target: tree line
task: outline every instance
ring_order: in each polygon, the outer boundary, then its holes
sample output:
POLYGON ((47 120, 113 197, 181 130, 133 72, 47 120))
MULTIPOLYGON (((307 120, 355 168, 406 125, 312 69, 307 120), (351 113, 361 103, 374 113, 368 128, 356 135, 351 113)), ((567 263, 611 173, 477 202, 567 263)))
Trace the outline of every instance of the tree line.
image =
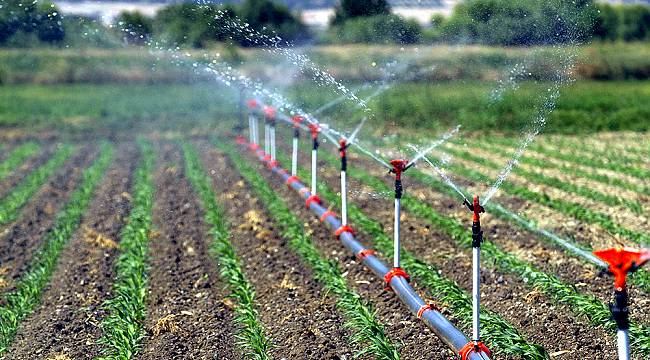
MULTIPOLYGON (((152 19, 136 12, 124 12, 116 19, 114 28, 126 39, 133 42, 143 42, 152 37, 174 44, 193 47, 205 47, 215 42, 235 43, 241 46, 256 46, 253 41, 225 24, 232 19, 237 18, 259 32, 269 35, 277 35, 284 40, 295 43, 311 42, 322 43, 459 43, 513 46, 578 43, 596 39, 604 41, 650 41, 650 7, 639 5, 610 5, 588 0, 466 0, 458 4, 449 17, 434 16, 429 27, 423 27, 416 22, 393 14, 387 0, 339 0, 333 17, 326 31, 313 31, 301 22, 299 16, 284 5, 272 0, 244 0, 240 3, 223 5, 183 3, 168 5, 152 19)), ((80 30, 69 20, 63 19, 55 6, 46 2, 23 2, 19 0, 5 0, 0 9, 0 44, 12 43, 12 38, 30 38, 49 43, 61 43, 66 37, 66 32, 71 33, 80 30)))

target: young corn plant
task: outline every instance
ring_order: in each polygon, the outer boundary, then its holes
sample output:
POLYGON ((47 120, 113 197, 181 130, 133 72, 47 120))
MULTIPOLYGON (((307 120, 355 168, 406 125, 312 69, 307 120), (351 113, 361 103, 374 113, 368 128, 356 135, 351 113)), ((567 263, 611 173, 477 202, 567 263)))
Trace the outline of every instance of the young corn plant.
POLYGON ((34 256, 28 268, 16 284, 16 289, 5 296, 4 304, 0 309, 0 355, 5 353, 13 340, 17 329, 23 319, 30 314, 38 304, 43 290, 48 283, 55 269, 60 253, 65 245, 79 226, 83 214, 86 210, 92 198, 95 189, 102 179, 106 170, 111 163, 113 151, 111 145, 104 143, 99 156, 92 165, 83 172, 81 182, 77 189, 72 193, 68 201, 63 208, 57 215, 53 228, 45 237, 43 245, 34 256))
MULTIPOLYGON (((472 300, 470 295, 451 280, 442 276, 440 271, 434 266, 428 264, 407 251, 402 250, 401 257, 402 266, 406 269, 409 274, 428 290, 429 294, 442 302, 454 315, 461 323, 465 329, 472 329, 472 300)), ((544 360, 550 358, 548 352, 540 345, 528 343, 515 327, 497 314, 482 307, 481 318, 485 341, 496 355, 510 356, 528 360, 544 360)), ((393 250, 393 239, 385 233, 381 224, 367 216, 356 206, 348 203, 348 213, 352 221, 356 224, 356 228, 366 234, 373 239, 375 248, 386 256, 391 258, 393 250)), ((340 207, 341 198, 325 184, 321 182, 317 184, 321 198, 331 203, 335 203, 340 207)), ((305 170, 298 170, 299 176, 304 177, 309 175, 305 170)), ((286 162, 287 158, 280 154, 279 158, 281 162, 286 162)))
MULTIPOLYGON (((492 242, 486 241, 482 246, 482 251, 486 260, 499 271, 514 274, 522 278, 526 284, 549 296, 552 300, 570 307, 577 315, 585 317, 595 326, 605 325, 609 330, 616 331, 616 325, 611 319, 609 308, 594 296, 580 294, 576 288, 563 282, 555 276, 539 270, 527 262, 505 252, 492 242)), ((467 249, 471 248, 471 231, 455 219, 441 215, 432 209, 430 205, 411 197, 406 197, 403 201, 404 207, 415 215, 426 220, 433 225, 447 233, 458 245, 467 249)), ((637 353, 645 357, 650 356, 650 328, 646 325, 630 324, 630 333, 632 340, 632 345, 637 353)), ((389 187, 380 179, 360 169, 355 169, 351 176, 377 192, 391 191, 389 187)), ((335 160, 330 157, 328 161, 334 166, 335 160)))
POLYGON ((259 360, 271 359, 267 353, 272 346, 271 341, 267 338, 256 307, 255 289, 247 280, 235 248, 230 241, 230 225, 226 222, 223 208, 217 201, 217 195, 210 185, 210 178, 202 165, 196 150, 190 144, 182 143, 185 161, 185 172, 202 202, 205 213, 205 221, 210 227, 210 233, 213 237, 211 248, 212 255, 216 258, 220 268, 220 275, 228 283, 229 295, 237 304, 235 310, 237 315, 235 320, 239 325, 238 344, 244 351, 247 358, 259 360))
MULTIPOLYGON (((650 236, 646 234, 626 228, 617 223, 608 215, 601 212, 595 211, 577 203, 561 199, 554 199, 545 194, 535 192, 524 186, 514 184, 511 182, 505 182, 500 186, 504 191, 522 198, 548 207, 581 221, 592 224, 597 224, 613 234, 619 235, 643 246, 650 244, 650 236)), ((485 175, 475 170, 457 164, 453 164, 449 166, 450 171, 474 181, 479 182, 485 179, 485 175)), ((480 158, 466 151, 454 149, 446 149, 452 154, 488 167, 498 167, 498 165, 485 159, 480 158)))
MULTIPOLYGON (((627 208, 636 214, 642 214, 644 210, 641 203, 637 200, 628 200, 615 196, 606 194, 588 187, 582 186, 567 182, 552 176, 547 176, 537 171, 527 170, 521 167, 516 167, 514 172, 532 182, 545 185, 570 193, 612 206, 621 206, 627 208)), ((507 158, 511 156, 511 154, 496 147, 491 147, 490 151, 494 153, 498 154, 507 158)), ((528 159, 520 158, 521 163, 526 163, 528 159)))
POLYGON ((368 355, 380 359, 399 359, 400 355, 396 347, 386 335, 383 326, 375 317, 376 313, 371 304, 362 300, 359 294, 350 289, 340 270, 333 261, 326 259, 316 248, 304 229, 303 225, 290 210, 286 204, 265 181, 254 168, 250 166, 232 146, 223 142, 218 142, 218 146, 229 156, 240 173, 251 186, 264 205, 281 229, 281 234, 287 241, 292 250, 296 252, 312 269, 317 280, 323 284, 325 288, 336 296, 336 305, 343 313, 346 318, 345 326, 352 330, 353 334, 351 340, 352 344, 360 348, 358 356, 368 355))
POLYGON ((103 304, 108 316, 101 323, 102 337, 99 341, 103 346, 101 359, 129 359, 135 356, 139 348, 143 334, 143 323, 146 311, 145 300, 148 285, 146 277, 147 269, 147 256, 149 236, 152 225, 152 215, 153 199, 155 190, 151 174, 154 170, 155 156, 151 145, 141 140, 139 144, 141 153, 140 163, 134 175, 133 204, 127 223, 122 230, 120 236, 120 254, 116 262, 115 269, 116 277, 113 286, 113 297, 103 304))
POLYGON ((61 167, 73 152, 73 146, 69 145, 64 145, 57 150, 53 156, 48 162, 32 172, 24 178, 20 184, 16 186, 13 190, 0 201, 0 225, 6 224, 17 219, 19 215, 19 211, 53 173, 61 167))
POLYGON ((18 167, 28 158, 32 156, 38 152, 40 148, 36 143, 31 142, 27 142, 19 146, 10 153, 5 160, 0 163, 0 180, 4 179, 10 174, 18 167))

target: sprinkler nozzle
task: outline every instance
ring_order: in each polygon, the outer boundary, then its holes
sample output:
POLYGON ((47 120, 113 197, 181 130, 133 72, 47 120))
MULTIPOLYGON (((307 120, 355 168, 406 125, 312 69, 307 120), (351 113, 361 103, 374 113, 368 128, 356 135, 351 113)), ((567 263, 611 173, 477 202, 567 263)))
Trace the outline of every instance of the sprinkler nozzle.
POLYGON ((303 121, 304 120, 302 116, 298 115, 297 115, 292 118, 293 126, 296 129, 300 127, 300 125, 303 121))
POLYGON ((318 124, 309 124, 308 126, 311 133, 312 139, 317 139, 319 133, 321 129, 320 128, 318 124))
POLYGON ((615 287, 617 291, 623 290, 626 286, 626 278, 629 273, 638 269, 650 260, 650 249, 645 249, 639 250, 631 248, 624 248, 620 247, 596 251, 592 252, 599 258, 609 264, 608 270, 615 278, 615 287))
POLYGON ((395 159, 390 161, 390 164, 394 167, 388 172, 395 174, 397 180, 401 180, 401 174, 407 170, 411 166, 408 166, 408 160, 402 159, 395 159))
POLYGON ((248 107, 252 109, 257 108, 259 105, 258 101, 254 99, 249 99, 247 102, 248 107))
POLYGON ((271 106, 265 106, 263 111, 266 117, 271 120, 274 120, 276 116, 276 112, 277 112, 275 108, 271 106))
POLYGON ((479 196, 475 196, 472 203, 471 204, 467 198, 464 199, 463 204, 467 206, 470 211, 474 213, 473 220, 475 222, 480 222, 480 213, 484 213, 485 211, 484 206, 480 205, 479 196))

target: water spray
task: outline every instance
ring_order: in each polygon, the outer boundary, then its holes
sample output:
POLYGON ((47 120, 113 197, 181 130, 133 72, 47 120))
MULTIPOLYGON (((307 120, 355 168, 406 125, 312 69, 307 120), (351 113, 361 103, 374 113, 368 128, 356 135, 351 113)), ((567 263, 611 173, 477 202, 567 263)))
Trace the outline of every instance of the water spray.
POLYGON ((628 274, 638 269, 650 260, 650 249, 638 250, 630 248, 612 248, 610 249, 594 251, 594 255, 606 262, 610 267, 606 270, 615 277, 614 303, 609 304, 613 319, 617 325, 617 334, 618 360, 630 360, 629 323, 629 301, 626 283, 626 278, 628 274))
POLYGON ((292 118, 293 126, 293 140, 292 155, 292 159, 291 176, 297 176, 298 152, 298 145, 300 133, 301 123, 303 122, 303 118, 300 116, 295 116, 292 118))
POLYGON ((472 276, 473 322, 473 333, 472 340, 461 350, 460 354, 462 359, 466 358, 468 354, 475 353, 480 356, 485 353, 489 359, 491 356, 491 352, 480 340, 480 248, 483 241, 483 232, 481 229, 480 214, 485 212, 485 209, 480 205, 479 196, 475 196, 472 204, 465 198, 463 204, 467 206, 470 211, 473 212, 472 227, 472 251, 473 257, 472 270, 472 276))
POLYGON ((240 86, 239 90, 238 113, 238 123, 234 130, 241 138, 244 128, 244 120, 245 94, 245 90, 246 90, 244 86, 240 86))
POLYGON ((248 102, 248 106, 250 111, 249 114, 249 134, 250 138, 251 148, 255 150, 259 147, 258 120, 255 114, 255 110, 258 106, 258 102, 254 99, 250 99, 248 102))
POLYGON ((311 170, 311 195, 317 195, 317 153, 319 145, 318 135, 321 130, 319 125, 315 123, 310 123, 308 127, 310 131, 312 139, 312 143, 311 170))

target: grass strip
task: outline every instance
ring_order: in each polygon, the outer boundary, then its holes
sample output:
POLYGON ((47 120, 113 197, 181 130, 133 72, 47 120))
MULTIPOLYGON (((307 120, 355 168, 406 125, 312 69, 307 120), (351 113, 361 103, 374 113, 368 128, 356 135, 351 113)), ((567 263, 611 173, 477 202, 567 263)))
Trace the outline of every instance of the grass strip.
POLYGON ((147 288, 147 255, 149 236, 152 225, 152 215, 153 201, 155 189, 151 173, 154 169, 155 159, 154 151, 149 143, 141 141, 139 145, 141 153, 141 159, 134 175, 133 204, 127 223, 122 230, 120 236, 120 253, 115 265, 116 276, 112 291, 113 297, 105 301, 104 307, 108 313, 101 325, 103 335, 99 341, 103 346, 101 359, 129 359, 134 357, 138 350, 142 339, 144 335, 142 330, 146 311, 145 300, 147 288))
POLYGON ((281 230, 282 237, 286 239, 289 245, 312 269, 317 280, 324 284, 326 289, 336 295, 336 304, 338 309, 342 311, 346 318, 345 326, 352 330, 351 343, 360 348, 357 355, 361 356, 368 355, 373 356, 378 359, 399 359, 400 357, 396 347, 386 335, 383 326, 376 318, 376 313, 370 302, 363 301, 360 295, 349 288, 346 281, 336 263, 325 258, 315 247, 310 237, 306 233, 303 225, 291 211, 286 204, 266 182, 254 168, 248 164, 232 146, 221 140, 218 145, 233 161, 237 169, 250 185, 275 220, 281 230))
MULTIPOLYGON (((563 153, 539 143, 534 143, 529 145, 529 149, 540 153, 549 157, 573 163, 577 165, 582 165, 600 169, 606 169, 632 176, 642 180, 645 180, 650 177, 650 170, 631 167, 628 165, 621 164, 615 156, 609 155, 606 158, 607 161, 603 161, 600 157, 595 157, 587 153, 582 153, 579 157, 571 154, 567 154, 563 153)), ((512 147, 519 147, 518 143, 514 140, 505 138, 501 138, 497 141, 512 147)))
MULTIPOLYGON (((560 199, 553 199, 544 193, 540 193, 530 190, 528 187, 514 184, 511 182, 503 182, 500 187, 507 192, 525 199, 548 207, 581 221, 592 224, 598 224, 610 233, 622 236, 636 243, 644 246, 650 243, 650 236, 639 232, 628 229, 615 222, 610 216, 604 213, 592 210, 580 204, 571 201, 560 199)), ((451 164, 447 168, 453 172, 476 182, 481 182, 486 178, 485 174, 458 164, 451 164)), ((445 150, 454 155, 487 167, 499 168, 499 165, 480 157, 474 155, 467 151, 455 149, 447 148, 445 150)))
POLYGON ((32 172, 24 178, 20 184, 16 186, 13 190, 0 201, 0 225, 6 224, 17 219, 19 214, 18 210, 23 207, 26 203, 55 171, 59 169, 71 155, 73 151, 73 146, 69 145, 63 145, 58 149, 50 160, 46 163, 32 172))
MULTIPOLYGON (((487 261, 487 265, 493 266, 499 271, 506 273, 511 273, 521 277, 526 284, 544 293, 556 302, 569 306, 576 315, 583 316, 596 326, 604 325, 612 331, 616 329, 616 325, 611 319, 611 314, 608 306, 593 296, 580 294, 576 287, 563 282, 555 276, 536 269, 533 265, 516 257, 502 250, 495 244, 487 240, 482 246, 482 255, 487 261)), ((406 195, 402 200, 402 205, 409 211, 447 233, 458 245, 467 249, 472 249, 471 231, 468 226, 464 226, 455 219, 441 215, 432 209, 430 205, 406 195)), ((635 352, 646 357, 650 356, 650 327, 631 323, 630 328, 631 342, 635 352)), ((391 191, 390 187, 380 179, 359 168, 354 168, 348 175, 373 189, 373 191, 380 192, 391 191)), ((332 165, 336 164, 334 157, 330 154, 320 157, 328 160, 332 165)))
MULTIPOLYGON (((442 271, 411 254, 403 249, 401 255, 401 261, 407 272, 429 291, 430 295, 442 302, 460 322, 464 329, 472 329, 472 302, 471 295, 458 286, 455 282, 441 275, 442 271)), ((510 356, 528 360, 537 360, 550 359, 548 352, 540 345, 528 343, 515 327, 497 314, 483 307, 481 307, 481 322, 483 338, 493 352, 497 355, 510 356)), ((381 224, 367 216, 354 204, 348 203, 348 214, 358 230, 370 236, 374 241, 375 249, 389 257, 393 257, 393 239, 385 233, 381 224)), ((321 198, 340 207, 340 196, 329 188, 325 183, 319 182, 317 185, 321 198)), ((310 175, 307 171, 299 168, 298 172, 300 177, 307 179, 310 175)), ((282 154, 278 156, 281 162, 288 163, 288 158, 282 154)))
MULTIPOLYGON (((597 190, 567 182, 556 177, 544 175, 538 171, 527 170, 521 167, 515 167, 514 172, 532 182, 545 185, 570 193, 612 206, 622 206, 627 208, 636 214, 642 214, 644 211, 642 204, 637 200, 627 200, 616 196, 605 194, 597 190)), ((506 158, 510 158, 512 154, 497 147, 491 147, 489 151, 498 154, 506 158)), ((536 163, 533 165, 543 168, 547 167, 542 162, 532 161, 523 157, 518 160, 523 163, 536 163)), ((498 165, 493 162, 486 160, 486 163, 492 165, 498 165)))
POLYGON ((32 156, 38 152, 40 148, 36 143, 30 142, 22 144, 16 148, 9 154, 5 160, 0 163, 0 180, 5 178, 18 167, 28 158, 32 156))
POLYGON ((88 206, 95 190, 112 160, 113 150, 111 145, 103 143, 99 156, 91 166, 84 170, 80 185, 71 195, 64 207, 57 213, 55 222, 51 231, 47 233, 43 245, 35 255, 26 271, 17 283, 15 290, 5 296, 4 304, 0 309, 0 354, 6 352, 14 337, 20 322, 33 311, 40 301, 42 291, 48 283, 55 269, 61 251, 78 227, 82 217, 88 206))
POLYGON ((183 142, 183 150, 185 161, 185 172, 202 202, 205 213, 205 220, 210 226, 209 232, 214 239, 211 245, 211 253, 217 259, 220 269, 220 275, 227 282, 230 293, 229 297, 236 301, 235 311, 237 315, 235 321, 239 324, 238 345, 244 350, 246 358, 262 360, 271 359, 267 353, 272 344, 266 336, 255 305, 256 301, 255 289, 247 280, 235 248, 229 240, 231 235, 229 229, 230 225, 226 222, 223 209, 217 201, 217 195, 210 185, 211 181, 200 161, 196 150, 189 144, 183 142))
MULTIPOLYGON (((520 162, 534 166, 546 168, 553 168, 569 174, 574 174, 577 176, 604 184, 610 186, 615 186, 627 190, 640 193, 646 193, 650 192, 650 187, 645 186, 638 184, 631 183, 616 177, 611 177, 607 175, 601 174, 592 169, 589 171, 584 170, 576 166, 569 166, 562 164, 558 164, 540 159, 536 157, 528 155, 524 155, 519 160, 520 162)), ((506 147, 501 149, 501 151, 507 153, 509 157, 515 149, 500 140, 491 139, 486 142, 487 146, 495 146, 506 147)), ((577 162, 578 157, 575 158, 577 162)))

